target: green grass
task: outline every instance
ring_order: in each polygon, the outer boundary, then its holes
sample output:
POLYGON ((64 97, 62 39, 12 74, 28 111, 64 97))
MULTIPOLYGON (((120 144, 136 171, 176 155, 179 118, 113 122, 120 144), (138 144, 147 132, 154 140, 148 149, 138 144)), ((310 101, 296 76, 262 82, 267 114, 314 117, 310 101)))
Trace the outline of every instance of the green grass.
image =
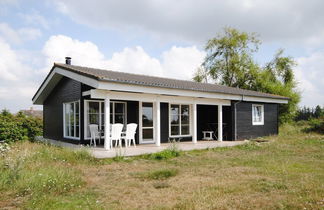
POLYGON ((137 173, 136 172, 135 176, 142 179, 157 180, 164 180, 169 178, 172 177, 176 176, 178 174, 178 170, 176 169, 160 169, 156 170, 147 172, 137 173))
POLYGON ((324 135, 303 132, 305 125, 285 125, 280 128, 280 135, 265 137, 240 146, 183 152, 178 150, 175 144, 165 150, 155 154, 130 158, 126 158, 117 153, 115 158, 99 160, 91 157, 86 150, 73 151, 66 149, 37 143, 23 142, 17 142, 11 145, 9 150, 0 156, 0 208, 41 209, 189 209, 324 209, 324 135))
POLYGON ((165 160, 180 156, 181 154, 181 153, 178 148, 176 142, 171 142, 170 146, 167 148, 159 152, 151 154, 148 154, 140 156, 140 158, 150 159, 155 160, 165 160))

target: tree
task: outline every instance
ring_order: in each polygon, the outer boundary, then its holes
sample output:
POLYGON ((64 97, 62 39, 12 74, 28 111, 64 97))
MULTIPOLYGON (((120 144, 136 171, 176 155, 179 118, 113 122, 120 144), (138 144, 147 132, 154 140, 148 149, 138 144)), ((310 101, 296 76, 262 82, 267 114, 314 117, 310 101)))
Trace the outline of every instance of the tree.
POLYGON ((297 83, 294 76, 293 70, 296 64, 292 57, 283 55, 284 51, 281 49, 279 49, 272 60, 265 65, 259 73, 257 77, 256 87, 251 89, 263 92, 289 97, 290 99, 287 104, 282 104, 279 106, 280 122, 287 122, 293 120, 297 112, 298 108, 298 104, 300 100, 300 94, 297 88, 297 83))
POLYGON ((250 34, 243 32, 237 30, 232 28, 224 28, 224 34, 219 35, 215 38, 210 39, 207 43, 205 50, 207 51, 207 55, 202 65, 206 72, 205 75, 208 75, 212 80, 217 81, 221 84, 233 87, 242 87, 249 86, 246 82, 251 80, 254 75, 255 65, 252 58, 252 53, 257 51, 260 43, 255 34, 250 34))
POLYGON ((193 79, 198 82, 207 81, 211 81, 215 83, 229 86, 275 94, 285 96, 290 98, 288 104, 280 105, 279 111, 280 115, 280 122, 286 122, 292 120, 297 110, 297 105, 300 100, 300 94, 296 89, 297 84, 295 80, 293 70, 296 64, 292 57, 282 55, 284 52, 281 48, 274 56, 274 58, 263 67, 257 64, 254 59, 253 56, 257 51, 261 42, 257 37, 255 33, 251 33, 241 32, 232 28, 225 28, 223 34, 220 34, 208 41, 205 48, 207 55, 200 69, 195 74, 193 79))
POLYGON ((317 105, 314 112, 314 117, 317 118, 321 117, 322 115, 322 110, 320 106, 318 105, 317 105))

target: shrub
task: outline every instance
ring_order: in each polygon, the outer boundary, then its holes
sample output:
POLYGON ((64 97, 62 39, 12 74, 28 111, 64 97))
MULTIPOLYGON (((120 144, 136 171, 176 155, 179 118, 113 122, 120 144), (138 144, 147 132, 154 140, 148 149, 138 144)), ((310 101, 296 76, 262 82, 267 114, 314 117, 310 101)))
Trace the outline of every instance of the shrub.
POLYGON ((27 116, 22 113, 18 113, 17 115, 13 115, 6 110, 3 110, 0 114, 0 140, 2 140, 8 142, 12 142, 22 140, 28 140, 26 139, 33 140, 37 136, 42 135, 42 119, 30 116, 27 116))
POLYGON ((180 152, 178 151, 167 149, 164 150, 160 152, 154 153, 150 155, 149 154, 149 159, 162 160, 180 156, 180 152))
POLYGON ((180 156, 180 149, 179 151, 178 146, 176 142, 177 141, 172 141, 168 148, 160 152, 155 153, 148 155, 148 158, 151 159, 160 160, 169 159, 171 158, 180 156))
POLYGON ((315 132, 319 133, 324 134, 324 117, 317 119, 311 119, 309 122, 309 128, 306 129, 306 131, 311 132, 315 132))

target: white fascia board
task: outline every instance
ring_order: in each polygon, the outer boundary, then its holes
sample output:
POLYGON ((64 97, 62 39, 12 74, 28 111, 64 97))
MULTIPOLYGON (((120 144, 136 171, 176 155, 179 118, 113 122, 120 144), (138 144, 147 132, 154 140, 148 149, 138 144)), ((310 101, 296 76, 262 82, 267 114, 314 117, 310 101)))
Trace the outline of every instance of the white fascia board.
MULTIPOLYGON (((139 85, 124 84, 120 83, 112 82, 100 81, 98 89, 107 90, 120 91, 140 93, 155 94, 162 95, 179 96, 195 98, 221 99, 222 100, 235 100, 239 101, 242 100, 242 95, 238 95, 219 93, 206 92, 189 90, 174 89, 168 88, 151 87, 139 85)), ((263 97, 243 96, 243 101, 259 102, 270 103, 279 103, 284 104, 288 103, 288 99, 279 99, 263 97)))
POLYGON ((91 94, 91 93, 90 89, 89 91, 86 91, 82 92, 82 96, 87 96, 91 94))
POLYGON ((96 79, 90 78, 86 76, 69 71, 58 67, 55 67, 53 70, 42 85, 37 94, 34 98, 33 100, 33 104, 35 104, 42 105, 44 101, 62 77, 63 76, 64 76, 90 86, 96 88, 98 87, 98 82, 96 79))
POLYGON ((43 102, 50 92, 56 85, 60 80, 62 77, 61 75, 57 75, 53 70, 50 75, 47 78, 45 82, 44 82, 34 98, 33 99, 33 104, 42 105, 43 103, 43 102))
POLYGON ((157 94, 161 94, 173 96, 197 97, 206 98, 220 99, 229 100, 239 100, 242 98, 240 95, 236 95, 217 93, 204 92, 200 91, 186 90, 168 88, 152 87, 144 86, 140 85, 122 84, 123 83, 109 82, 101 81, 100 80, 98 89, 106 90, 123 91, 139 93, 157 94))
POLYGON ((171 103, 194 104, 192 103, 211 105, 217 105, 230 106, 232 101, 228 100, 217 99, 207 98, 188 97, 180 96, 169 96, 156 94, 140 93, 119 92, 117 91, 108 91, 104 90, 92 89, 91 91, 90 89, 90 94, 91 98, 102 99, 103 99, 108 96, 112 100, 129 100, 138 101, 153 102, 157 101, 171 103))
POLYGON ((78 81, 82 83, 90 86, 94 88, 98 88, 99 84, 98 80, 85 76, 81 74, 80 74, 70 71, 57 67, 55 67, 54 71, 57 73, 67 77, 74 80, 78 81))
POLYGON ((270 103, 287 104, 288 102, 288 100, 286 99, 282 99, 266 98, 260 97, 248 96, 244 96, 243 99, 243 101, 258 102, 270 103))

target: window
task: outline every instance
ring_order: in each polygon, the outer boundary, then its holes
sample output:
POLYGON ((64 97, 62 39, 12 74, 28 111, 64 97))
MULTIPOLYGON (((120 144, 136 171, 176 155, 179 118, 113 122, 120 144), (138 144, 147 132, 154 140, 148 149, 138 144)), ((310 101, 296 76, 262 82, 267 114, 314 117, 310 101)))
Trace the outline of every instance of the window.
MULTIPOLYGON (((104 124, 105 115, 104 112, 104 101, 96 101, 86 100, 85 103, 86 118, 85 125, 85 134, 86 138, 90 138, 90 133, 89 128, 88 130, 90 124, 97 124, 99 127, 99 129, 104 130, 105 125, 104 124)), ((114 102, 110 102, 110 122, 111 124, 118 123, 126 124, 126 103, 124 102, 118 102, 112 101, 114 102)))
POLYGON ((72 138, 79 139, 80 135, 79 118, 80 120, 79 109, 79 101, 75 102, 65 103, 63 105, 63 110, 64 114, 63 119, 64 117, 64 137, 68 138, 72 138))
POLYGON ((186 136, 190 135, 190 106, 188 105, 175 104, 171 104, 170 107, 169 111, 170 115, 170 136, 186 136))
POLYGON ((255 125, 263 125, 264 123, 264 106, 262 105, 257 104, 253 104, 252 107, 252 124, 255 125))

